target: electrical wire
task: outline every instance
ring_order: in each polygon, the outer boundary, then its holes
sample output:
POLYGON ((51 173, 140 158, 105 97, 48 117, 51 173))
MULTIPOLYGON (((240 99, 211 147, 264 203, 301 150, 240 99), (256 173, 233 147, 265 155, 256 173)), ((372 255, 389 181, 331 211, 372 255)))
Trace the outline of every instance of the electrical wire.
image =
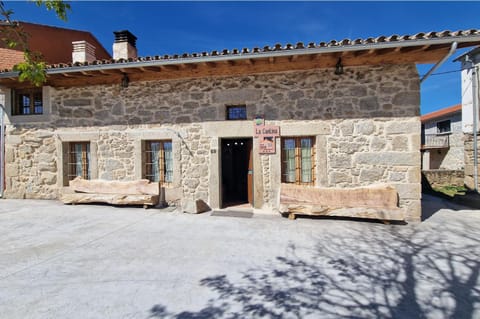
POLYGON ((431 76, 440 75, 448 74, 453 73, 460 72, 464 70, 468 70, 473 69, 473 67, 469 67, 469 68, 460 69, 456 70, 452 70, 448 71, 435 73, 431 74, 431 76))

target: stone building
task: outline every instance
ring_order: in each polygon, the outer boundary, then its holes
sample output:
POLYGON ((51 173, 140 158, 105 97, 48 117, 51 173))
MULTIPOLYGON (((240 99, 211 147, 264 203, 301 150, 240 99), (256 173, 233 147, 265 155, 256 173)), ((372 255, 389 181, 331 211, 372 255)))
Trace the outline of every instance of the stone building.
POLYGON ((464 170, 464 147, 462 127, 462 106, 460 104, 432 112, 421 116, 422 130, 422 170, 464 170))
POLYGON ((480 44, 480 32, 472 31, 422 33, 412 36, 397 36, 291 45, 169 56, 136 57, 135 37, 127 31, 115 33, 113 59, 50 65, 47 71, 48 81, 42 89, 30 88, 18 82, 16 73, 7 71, 0 74, 0 82, 8 115, 6 131, 6 197, 55 199, 75 176, 113 180, 131 180, 145 178, 161 182, 168 202, 201 198, 213 208, 248 202, 254 207, 274 211, 278 209, 281 183, 293 183, 317 187, 342 188, 387 183, 395 187, 408 220, 420 220, 420 158, 419 78, 415 63, 436 63, 447 54, 454 41, 461 47, 480 44), (254 126, 264 122, 266 130, 254 138, 254 126))

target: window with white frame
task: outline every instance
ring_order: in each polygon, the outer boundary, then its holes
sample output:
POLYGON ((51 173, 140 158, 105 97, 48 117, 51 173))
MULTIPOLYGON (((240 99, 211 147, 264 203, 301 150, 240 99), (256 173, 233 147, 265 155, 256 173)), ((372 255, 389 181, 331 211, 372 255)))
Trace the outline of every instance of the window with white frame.
POLYGON ((443 121, 437 122, 437 133, 450 133, 451 131, 451 121, 449 120, 445 120, 443 121))

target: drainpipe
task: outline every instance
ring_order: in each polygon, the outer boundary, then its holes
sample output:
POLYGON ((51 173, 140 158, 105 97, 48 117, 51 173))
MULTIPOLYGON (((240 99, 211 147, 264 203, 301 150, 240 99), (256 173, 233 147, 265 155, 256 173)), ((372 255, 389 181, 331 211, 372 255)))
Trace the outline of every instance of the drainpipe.
POLYGON ((455 53, 457 48, 458 43, 457 42, 453 42, 449 51, 445 57, 434 65, 421 79, 420 82, 421 83, 425 80, 439 67, 455 53))
POLYGON ((477 109, 478 105, 478 80, 477 76, 478 72, 477 67, 472 60, 473 67, 472 74, 472 90, 473 98, 472 96, 473 112, 473 148, 474 170, 474 190, 478 193, 478 144, 477 139, 478 121, 477 119, 478 113, 477 109))

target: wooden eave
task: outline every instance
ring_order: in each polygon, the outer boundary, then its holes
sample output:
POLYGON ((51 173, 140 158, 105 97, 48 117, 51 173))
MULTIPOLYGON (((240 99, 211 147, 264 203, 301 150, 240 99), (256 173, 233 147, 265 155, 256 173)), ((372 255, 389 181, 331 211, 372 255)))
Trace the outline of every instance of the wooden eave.
MULTIPOLYGON (((47 81, 46 85, 56 87, 65 87, 110 84, 120 84, 124 74, 128 76, 130 83, 140 81, 165 80, 222 76, 232 76, 279 72, 316 69, 332 69, 332 74, 340 56, 345 69, 356 66, 419 63, 435 63, 444 57, 449 51, 451 43, 429 44, 420 42, 416 45, 383 47, 378 48, 366 46, 360 46, 356 48, 348 48, 331 52, 325 49, 325 53, 291 50, 287 51, 271 52, 267 55, 257 54, 234 55, 211 57, 207 62, 201 58, 191 59, 155 60, 105 64, 91 64, 83 66, 56 67, 47 69, 47 81)), ((16 76, 0 73, 0 85, 11 88, 22 88, 32 86, 28 83, 20 83, 16 76)), ((462 42, 458 43, 459 48, 480 44, 480 40, 469 42, 462 42)))

